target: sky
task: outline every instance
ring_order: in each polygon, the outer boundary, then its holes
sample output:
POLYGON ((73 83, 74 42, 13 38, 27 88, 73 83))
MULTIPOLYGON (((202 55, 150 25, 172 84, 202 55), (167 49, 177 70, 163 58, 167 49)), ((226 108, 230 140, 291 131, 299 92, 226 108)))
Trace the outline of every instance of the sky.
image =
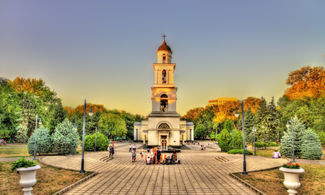
POLYGON ((177 111, 183 115, 191 108, 207 105, 208 101, 220 97, 235 97, 241 99, 249 96, 270 98, 274 96, 276 99, 282 96, 287 87, 285 83, 288 73, 307 65, 318 66, 325 66, 325 0, 313 0, 206 0, 202 1, 184 0, 166 0, 162 1, 142 0, 137 1, 81 0, 59 0, 55 1, 33 0, 26 1, 10 0, 0 0, 0 77, 12 79, 18 76, 43 79, 49 87, 55 90, 65 106, 74 106, 82 104, 85 97, 90 103, 102 104, 109 109, 118 109, 145 115, 151 112, 151 89, 154 79, 152 64, 156 61, 156 50, 162 42, 162 35, 167 34, 166 40, 173 52, 173 61, 176 65, 175 76, 175 83, 178 88, 177 111))

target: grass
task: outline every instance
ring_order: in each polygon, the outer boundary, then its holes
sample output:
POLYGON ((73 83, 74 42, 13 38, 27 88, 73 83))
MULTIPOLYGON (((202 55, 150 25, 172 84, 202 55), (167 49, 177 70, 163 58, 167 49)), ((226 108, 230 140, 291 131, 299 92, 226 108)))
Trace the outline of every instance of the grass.
MULTIPOLYGON (((41 169, 37 171, 37 182, 33 189, 33 194, 41 194, 43 195, 52 194, 56 192, 90 174, 91 173, 82 174, 76 171, 72 171, 63 169, 55 168, 38 163, 41 167, 41 169)), ((19 184, 20 176, 17 172, 12 172, 10 168, 11 164, 10 162, 0 162, 0 194, 6 194, 15 195, 22 194, 22 189, 19 184)))
MULTIPOLYGON (((259 156, 272 158, 273 156, 273 152, 275 151, 276 147, 272 147, 272 149, 268 148, 264 149, 260 148, 256 148, 256 155, 259 156)), ((325 160, 325 147, 322 147, 322 151, 323 155, 322 154, 321 160, 325 160)), ((251 151, 254 152, 254 148, 251 148, 251 151)), ((279 152, 279 149, 278 150, 279 152)))
MULTIPOLYGON (((244 180, 267 194, 278 195, 287 194, 286 189, 283 184, 283 173, 277 169, 272 170, 255 172, 250 173, 246 176, 247 175, 235 174, 244 180)), ((300 180, 302 185, 298 190, 298 194, 323 194, 325 190, 325 165, 307 164, 301 164, 301 166, 305 171, 305 173, 301 174, 300 180)))
POLYGON ((18 157, 22 157, 31 156, 28 153, 27 144, 6 144, 8 145, 4 145, 0 146, 0 158, 9 158, 18 157))

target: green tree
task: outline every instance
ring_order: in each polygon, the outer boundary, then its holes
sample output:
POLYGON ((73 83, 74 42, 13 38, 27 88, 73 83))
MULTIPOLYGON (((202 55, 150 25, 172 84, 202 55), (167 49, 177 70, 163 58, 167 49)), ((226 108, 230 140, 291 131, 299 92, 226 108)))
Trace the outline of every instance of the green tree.
POLYGON ((21 124, 17 126, 16 131, 15 141, 18 143, 27 143, 28 140, 27 133, 28 130, 27 127, 21 124))
POLYGON ((224 129, 228 130, 229 134, 234 128, 233 121, 234 120, 228 119, 224 122, 223 130, 224 129))
POLYGON ((207 134, 208 134, 208 130, 203 124, 199 124, 195 127, 194 134, 195 138, 198 139, 205 139, 207 134))
MULTIPOLYGON (((254 125, 256 125, 255 119, 255 115, 254 114, 251 110, 250 108, 244 113, 245 125, 245 140, 251 143, 254 141, 253 138, 252 130, 254 125)), ((242 120, 238 120, 238 129, 242 131, 242 120)))
POLYGON ((292 135, 291 126, 293 129, 294 149, 295 156, 297 157, 301 157, 301 150, 302 138, 303 134, 306 129, 306 128, 302 121, 299 120, 298 117, 293 117, 289 125, 289 129, 288 127, 287 130, 284 134, 284 135, 281 139, 280 153, 285 156, 288 157, 292 157, 292 135))
POLYGON ((72 123, 67 119, 66 119, 56 127, 54 134, 52 135, 53 147, 54 152, 60 154, 65 155, 70 154, 74 154, 76 153, 76 149, 78 146, 79 136, 77 130, 74 128, 72 123))
POLYGON ((307 129, 304 133, 302 137, 301 153, 301 157, 307 159, 315 160, 316 159, 320 159, 322 155, 322 149, 320 141, 316 133, 311 130, 312 129, 307 129))
POLYGON ((269 103, 267 107, 268 113, 266 117, 266 125, 265 123, 266 129, 268 130, 266 133, 268 142, 269 141, 279 141, 279 130, 280 118, 280 114, 278 110, 277 110, 274 102, 274 98, 272 96, 272 99, 270 103, 269 103))
POLYGON ((55 129, 56 128, 58 124, 62 123, 65 118, 67 117, 67 113, 66 112, 63 108, 61 101, 62 100, 57 100, 57 101, 50 105, 47 114, 48 122, 47 126, 50 131, 51 134, 53 134, 55 129))
POLYGON ((201 112, 200 113, 198 117, 194 122, 195 127, 196 126, 203 125, 204 127, 204 129, 200 127, 199 131, 200 132, 196 134, 197 136, 195 137, 198 137, 202 139, 204 139, 210 135, 211 131, 216 131, 212 128, 214 128, 214 121, 213 123, 214 114, 212 110, 212 107, 209 107, 207 108, 201 112))
POLYGON ((18 124, 18 120, 20 117, 20 108, 18 104, 18 97, 17 95, 6 79, 0 78, 0 136, 1 138, 12 139, 14 138, 16 132, 16 128, 18 124))
POLYGON ((262 96, 261 101, 259 107, 256 114, 256 121, 257 127, 256 138, 259 140, 263 140, 263 142, 267 142, 267 122, 268 112, 267 103, 266 101, 262 96))
POLYGON ((210 136, 209 135, 210 139, 214 140, 216 137, 215 132, 213 131, 211 131, 210 136))
POLYGON ((232 140, 233 138, 231 145, 233 142, 232 149, 238 149, 243 148, 243 139, 242 134, 241 132, 237 130, 233 130, 232 135, 232 140))
POLYGON ((109 133, 109 135, 111 138, 115 138, 119 137, 121 138, 126 136, 127 132, 126 124, 124 120, 118 115, 114 114, 107 114, 105 113, 100 116, 99 125, 99 126, 101 133, 105 134, 109 133))

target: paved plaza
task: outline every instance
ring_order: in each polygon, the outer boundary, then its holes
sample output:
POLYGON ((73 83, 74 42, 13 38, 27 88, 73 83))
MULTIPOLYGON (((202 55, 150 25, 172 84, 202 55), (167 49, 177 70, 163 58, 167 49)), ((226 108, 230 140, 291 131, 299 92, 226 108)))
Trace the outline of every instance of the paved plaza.
MULTIPOLYGON (((94 152, 85 154, 85 167, 86 171, 90 171, 99 172, 96 176, 70 190, 65 194, 255 194, 252 190, 231 177, 229 173, 242 171, 242 155, 230 155, 218 152, 216 149, 207 149, 206 151, 194 150, 183 150, 178 156, 182 163, 178 165, 145 165, 145 161, 141 159, 138 151, 136 163, 131 163, 131 155, 128 151, 128 144, 115 144, 116 155, 113 160, 106 162, 107 152, 94 152)), ((43 157, 42 161, 47 164, 76 170, 80 170, 80 155, 75 155, 71 156, 51 156, 43 157)), ((269 168, 281 165, 286 160, 282 159, 274 159, 259 157, 247 156, 247 167, 249 171, 269 168)))

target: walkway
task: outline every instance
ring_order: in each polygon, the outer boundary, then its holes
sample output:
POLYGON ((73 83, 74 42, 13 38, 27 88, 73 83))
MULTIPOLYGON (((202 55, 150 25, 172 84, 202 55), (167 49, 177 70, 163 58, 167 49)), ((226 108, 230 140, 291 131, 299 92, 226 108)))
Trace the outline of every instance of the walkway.
MULTIPOLYGON (((100 160, 107 156, 107 152, 86 153, 85 158, 85 169, 88 171, 95 171, 99 173, 98 175, 67 192, 66 194, 254 194, 254 192, 228 175, 229 173, 242 171, 242 155, 230 155, 209 151, 193 151, 189 150, 180 152, 177 157, 183 162, 179 165, 145 165, 144 161, 140 160, 139 153, 137 156, 138 160, 134 163, 131 162, 131 155, 128 151, 128 144, 121 144, 116 146, 116 154, 114 159, 108 162, 100 160)), ((80 155, 72 156, 53 156, 43 157, 42 161, 46 163, 64 168, 68 168, 78 170, 80 169, 80 155)), ((282 164, 286 160, 280 159, 273 159, 249 156, 247 159, 247 166, 248 170, 256 170, 274 167, 282 164)))

